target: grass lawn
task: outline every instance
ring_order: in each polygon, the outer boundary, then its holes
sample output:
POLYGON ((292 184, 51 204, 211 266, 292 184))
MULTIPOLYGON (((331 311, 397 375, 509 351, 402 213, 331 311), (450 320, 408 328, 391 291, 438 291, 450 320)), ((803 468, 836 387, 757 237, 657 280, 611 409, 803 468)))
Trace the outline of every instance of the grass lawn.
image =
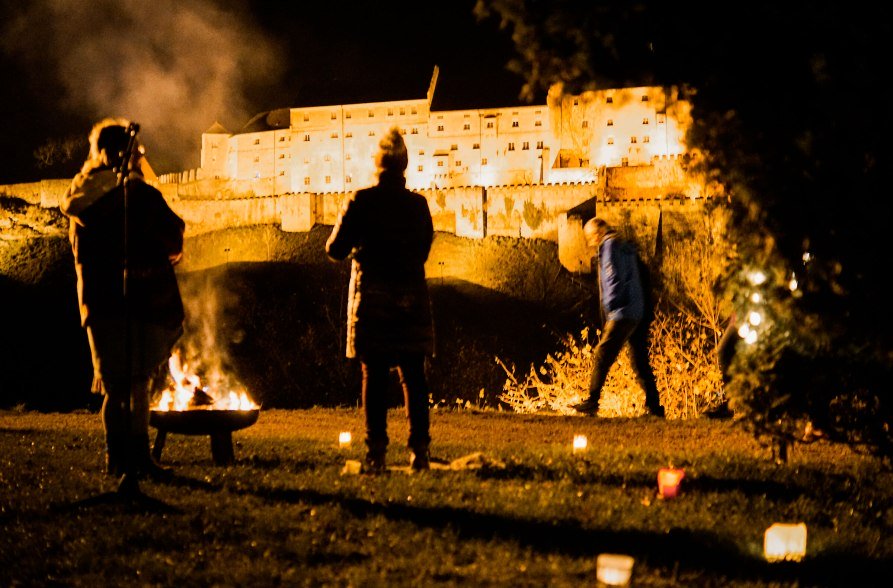
MULTIPOLYGON (((478 469, 438 470, 412 475, 397 470, 379 477, 340 474, 346 459, 362 459, 363 416, 358 409, 263 410, 256 425, 234 433, 236 465, 221 468, 212 462, 209 438, 169 434, 162 458, 175 472, 169 482, 142 482, 143 498, 125 501, 114 494, 116 482, 103 474, 103 434, 97 413, 0 412, 0 586, 317 586, 424 586, 429 585, 594 586, 596 555, 607 552, 634 555, 634 586, 887 586, 893 558, 893 474, 872 458, 820 442, 794 448, 787 465, 774 465, 769 452, 732 421, 587 418, 521 415, 491 411, 432 411, 432 455, 447 462, 481 451, 486 465, 478 469), (808 527, 807 557, 801 562, 767 563, 763 556, 763 533, 773 522, 804 522, 808 527), (686 469, 680 495, 671 501, 657 498, 656 470, 669 464, 686 469), (572 453, 573 435, 587 435, 587 451, 572 453), (348 449, 338 448, 339 431, 352 431, 354 442, 348 449)), ((406 423, 400 410, 389 414, 390 462, 397 467, 407 464, 406 423)))

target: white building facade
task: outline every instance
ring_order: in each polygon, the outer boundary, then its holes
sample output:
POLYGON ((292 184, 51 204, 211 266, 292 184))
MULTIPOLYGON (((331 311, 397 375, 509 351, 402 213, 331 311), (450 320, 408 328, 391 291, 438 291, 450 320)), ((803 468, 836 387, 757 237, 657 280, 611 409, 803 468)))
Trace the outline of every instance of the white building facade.
POLYGON ((685 152, 684 136, 690 124, 690 107, 672 88, 640 87, 591 91, 569 96, 553 87, 546 104, 483 109, 431 111, 431 104, 437 76, 437 69, 425 98, 385 102, 279 109, 259 114, 238 133, 230 133, 217 123, 202 135, 200 179, 262 180, 273 185, 275 193, 302 193, 350 192, 375 183, 374 157, 380 137, 395 125, 402 131, 409 153, 407 184, 410 189, 589 182, 597 180, 599 170, 608 167, 649 165, 656 159, 677 157, 685 152))

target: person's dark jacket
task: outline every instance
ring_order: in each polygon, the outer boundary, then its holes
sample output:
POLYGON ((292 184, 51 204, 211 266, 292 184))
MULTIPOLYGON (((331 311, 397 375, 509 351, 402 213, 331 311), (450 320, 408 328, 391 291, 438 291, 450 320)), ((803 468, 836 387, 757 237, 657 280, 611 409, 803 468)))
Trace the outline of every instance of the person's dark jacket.
POLYGON ((646 318, 646 297, 643 288, 637 251, 634 245, 611 232, 604 237, 599 245, 598 266, 598 282, 600 293, 600 302, 606 321, 616 321, 622 319, 640 321, 646 318))
POLYGON ((402 175, 381 173, 378 185, 358 191, 346 201, 326 245, 326 252, 333 260, 342 260, 353 254, 347 313, 347 357, 362 357, 370 355, 393 356, 408 353, 434 354, 434 335, 430 301, 424 268, 433 240, 433 225, 428 204, 424 197, 405 188, 405 180, 402 175))
POLYGON ((100 167, 82 172, 75 177, 60 206, 60 210, 70 219, 70 236, 78 280, 78 295, 82 325, 88 327, 93 319, 126 319, 146 322, 173 329, 181 328, 184 318, 184 310, 172 263, 182 255, 185 224, 169 207, 159 191, 145 183, 138 172, 132 172, 128 180, 126 241, 128 248, 125 258, 124 186, 117 186, 117 175, 110 169, 100 167), (124 286, 125 260, 127 269, 127 292, 125 301, 124 286))

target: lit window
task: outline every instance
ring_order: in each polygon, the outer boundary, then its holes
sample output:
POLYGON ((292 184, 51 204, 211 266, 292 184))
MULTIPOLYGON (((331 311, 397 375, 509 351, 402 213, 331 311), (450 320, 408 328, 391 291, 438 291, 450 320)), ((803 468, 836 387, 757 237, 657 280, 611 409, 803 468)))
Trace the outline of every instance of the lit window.
POLYGON ((515 149, 515 143, 513 142, 509 142, 508 145, 508 151, 514 151, 515 149))
POLYGON ((528 141, 524 141, 522 144, 522 150, 529 150, 529 143, 528 141))
POLYGON ((458 145, 456 144, 451 144, 451 148, 450 146, 451 151, 456 151, 458 149, 458 145))
POLYGON ((346 112, 345 114, 345 118, 347 119, 351 119, 352 116, 350 112, 346 112))
POLYGON ((333 111, 330 116, 331 120, 336 120, 337 118, 337 113, 333 111))
POLYGON ((303 118, 303 119, 305 122, 309 121, 309 113, 304 113, 303 118))
POLYGON ((627 157, 623 157, 621 160, 621 165, 625 167, 626 166, 628 166, 628 159, 627 157))
POLYGON ((648 102, 649 100, 649 99, 648 95, 643 95, 641 99, 642 102, 648 102))
POLYGON ((309 142, 310 140, 310 134, 305 134, 304 136, 304 140, 305 142, 309 142))
POLYGON ((255 163, 257 163, 261 160, 260 159, 259 157, 255 157, 254 160, 255 163))
POLYGON ((388 108, 390 109, 387 109, 387 114, 388 116, 392 116, 394 115, 394 111, 392 108, 388 108))
POLYGON ((608 104, 612 104, 613 102, 613 98, 612 96, 608 96, 606 99, 606 103, 608 104))
POLYGON ((444 163, 443 160, 438 160, 437 162, 437 166, 442 168, 444 163))
POLYGON ((614 123, 612 119, 608 119, 607 121, 607 125, 605 126, 609 126, 609 127, 614 125, 614 123))
POLYGON ((437 131, 444 131, 444 126, 442 125, 437 125, 437 131))
POLYGON ((352 182, 352 178, 351 175, 348 174, 345 179, 345 182, 348 183, 348 184, 352 182))
POLYGON ((284 153, 280 153, 278 158, 280 159, 284 159, 285 158, 285 154, 284 153))
POLYGON ((336 139, 338 138, 338 132, 332 132, 331 134, 331 138, 336 139))
POLYGON ((494 127, 494 123, 492 121, 488 121, 486 125, 486 128, 491 129, 494 127))
POLYGON ((637 143, 637 138, 634 136, 633 135, 630 139, 630 143, 634 144, 637 143))
POLYGON ((412 128, 411 130, 411 134, 416 135, 414 134, 418 134, 418 129, 416 128, 412 128))
POLYGON ((310 182, 311 180, 309 176, 308 177, 304 177, 303 181, 304 185, 310 185, 310 182))
POLYGON ((667 115, 662 114, 658 114, 657 117, 657 124, 663 124, 665 121, 665 116, 667 115))
POLYGON ((515 121, 512 121, 512 127, 515 128, 519 127, 519 123, 516 119, 515 121))
POLYGON ((534 124, 536 128, 537 127, 541 127, 542 126, 542 122, 540 120, 536 120, 534 124))
POLYGON ((411 110, 411 114, 415 115, 416 113, 417 115, 417 109, 416 107, 412 107, 411 110))
POLYGON ((325 182, 326 184, 330 184, 331 182, 331 176, 325 176, 325 182))
POLYGON ((609 145, 613 145, 614 143, 614 138, 612 137, 608 137, 607 140, 607 144, 609 145))
POLYGON ((425 155, 425 151, 423 150, 419 150, 418 154, 419 156, 423 156, 425 155))
POLYGON ((401 115, 405 115, 405 108, 403 107, 402 106, 399 110, 399 114, 401 115))
POLYGON ((285 136, 281 136, 279 139, 279 142, 285 142, 286 138, 285 136))
POLYGON ((647 135, 643 137, 643 143, 650 143, 650 136, 647 136, 647 135))
POLYGON ((254 140, 254 145, 259 145, 260 143, 260 139, 258 138, 254 140))
POLYGON ((642 124, 644 125, 648 125, 649 124, 649 120, 646 116, 646 118, 643 118, 642 124))
POLYGON ((463 163, 459 160, 458 159, 455 163, 455 166, 460 167, 462 164, 463 163))
POLYGON ((331 156, 328 154, 327 153, 324 157, 324 161, 328 162, 331 161, 331 156))
POLYGON ((482 158, 481 163, 483 165, 487 165, 488 163, 488 162, 487 158, 482 158))
POLYGON ((589 121, 587 120, 583 120, 582 123, 582 128, 588 128, 589 124, 589 121))
POLYGON ((469 123, 465 123, 463 126, 463 130, 470 130, 470 125, 469 123))
POLYGON ((579 104, 579 100, 578 98, 574 98, 573 101, 573 105, 576 106, 579 104))
POLYGON ((418 165, 417 170, 419 172, 423 172, 423 165, 418 165))
POLYGON ((537 149, 543 149, 543 141, 541 140, 539 141, 537 141, 536 146, 537 149))
POLYGON ((345 134, 345 138, 352 138, 352 132, 346 132, 345 134))
POLYGON ((375 132, 374 130, 370 130, 368 134, 368 136, 373 137, 375 136, 375 132))
POLYGON ((345 160, 349 161, 350 159, 351 161, 351 155, 352 154, 349 153, 345 154, 345 160))
POLYGON ((475 149, 475 150, 480 148, 480 144, 478 143, 473 143, 473 144, 472 148, 475 149))
POLYGON ((283 170, 279 172, 279 176, 283 176, 285 175, 285 171, 283 170))
POLYGON ((369 112, 368 110, 368 117, 372 118, 373 116, 374 118, 374 112, 370 110, 369 112))

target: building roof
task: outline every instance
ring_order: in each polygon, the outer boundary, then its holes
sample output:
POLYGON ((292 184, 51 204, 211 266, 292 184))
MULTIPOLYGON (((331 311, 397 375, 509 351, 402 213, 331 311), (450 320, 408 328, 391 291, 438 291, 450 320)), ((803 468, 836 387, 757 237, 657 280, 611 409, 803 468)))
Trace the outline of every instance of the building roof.
POLYGON ((262 112, 255 115, 243 128, 239 130, 237 134, 241 134, 290 128, 290 108, 280 108, 274 110, 262 112))
POLYGON ((216 121, 210 128, 206 130, 203 134, 224 134, 228 135, 231 134, 223 125, 216 121))

